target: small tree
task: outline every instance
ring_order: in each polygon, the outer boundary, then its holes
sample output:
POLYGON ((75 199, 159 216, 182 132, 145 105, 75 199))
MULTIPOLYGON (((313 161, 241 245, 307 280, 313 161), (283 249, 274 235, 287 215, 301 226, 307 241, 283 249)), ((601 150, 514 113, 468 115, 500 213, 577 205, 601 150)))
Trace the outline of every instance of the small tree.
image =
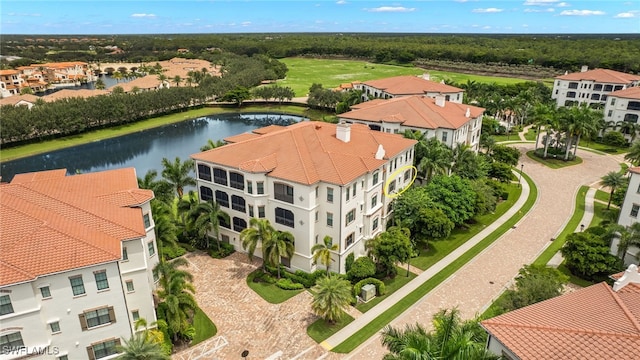
POLYGON ((326 267, 327 275, 329 274, 331 261, 335 261, 332 258, 332 251, 336 251, 339 249, 338 244, 333 244, 331 236, 325 236, 323 239, 323 243, 315 244, 311 249, 313 256, 313 265, 317 264, 318 260, 326 267))
POLYGON ((352 299, 351 284, 346 280, 335 274, 331 274, 328 276, 324 276, 318 279, 315 286, 310 289, 313 297, 312 305, 312 309, 315 314, 321 317, 326 321, 331 324, 341 319, 345 311, 348 307, 352 299))
POLYGON ((507 312, 561 295, 563 290, 564 285, 568 282, 568 277, 556 269, 537 265, 526 265, 520 269, 519 274, 515 279, 516 283, 514 288, 507 290, 501 299, 498 304, 503 312, 507 312))
POLYGON ((627 182, 624 176, 621 172, 615 171, 611 171, 601 178, 603 185, 610 188, 610 193, 608 202, 607 206, 607 210, 609 210, 613 195, 615 191, 618 187, 622 186, 627 182))
POLYGON ((410 234, 409 230, 405 228, 391 227, 385 232, 381 233, 374 238, 368 241, 366 245, 370 255, 374 257, 378 269, 384 276, 393 277, 397 272, 395 265, 398 262, 407 262, 412 254, 412 245, 410 239, 410 234))
POLYGON ((374 276, 376 272, 376 266, 374 262, 370 257, 364 256, 365 257, 360 257, 354 261, 351 267, 347 273, 347 277, 354 283, 367 278, 374 276))
POLYGON ((610 253, 610 248, 607 240, 599 236, 587 232, 569 233, 565 244, 561 250, 566 265, 572 273, 579 276, 584 279, 593 280, 599 277, 608 275, 619 270, 619 263, 618 258, 610 253))

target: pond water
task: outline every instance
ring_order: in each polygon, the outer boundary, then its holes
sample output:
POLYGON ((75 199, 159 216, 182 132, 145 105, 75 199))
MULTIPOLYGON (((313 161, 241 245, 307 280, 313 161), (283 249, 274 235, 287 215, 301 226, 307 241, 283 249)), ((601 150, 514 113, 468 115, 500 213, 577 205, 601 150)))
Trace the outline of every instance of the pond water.
POLYGON ((161 160, 165 157, 172 161, 177 157, 184 161, 192 154, 199 152, 200 147, 206 144, 208 139, 217 140, 272 124, 286 125, 308 119, 298 116, 279 114, 246 114, 230 113, 202 117, 122 136, 11 161, 0 164, 0 174, 4 183, 10 181, 16 173, 20 173, 65 168, 69 174, 80 172, 85 173, 125 167, 135 167, 138 177, 143 177, 148 170, 154 169, 161 173, 161 160))

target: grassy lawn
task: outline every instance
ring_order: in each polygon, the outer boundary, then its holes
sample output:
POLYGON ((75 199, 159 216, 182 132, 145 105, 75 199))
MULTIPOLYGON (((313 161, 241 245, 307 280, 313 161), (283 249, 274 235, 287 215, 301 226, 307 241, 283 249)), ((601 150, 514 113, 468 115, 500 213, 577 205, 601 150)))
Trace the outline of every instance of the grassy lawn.
POLYGON ((610 193, 605 191, 599 190, 597 190, 595 195, 595 199, 598 200, 605 202, 608 202, 610 193))
POLYGON ((580 142, 579 146, 591 149, 609 154, 622 154, 628 152, 628 148, 626 147, 623 148, 604 144, 591 141, 584 141, 584 140, 580 142))
POLYGON ((366 303, 360 303, 355 307, 363 313, 369 310, 392 294, 394 292, 415 278, 417 275, 409 271, 409 275, 407 278, 407 271, 405 267, 405 269, 397 268, 397 276, 392 279, 384 279, 383 282, 385 285, 386 290, 386 294, 381 296, 377 296, 373 299, 366 303))
POLYGON ((325 340, 350 323, 355 319, 348 314, 344 313, 342 319, 335 323, 336 324, 329 325, 324 319, 320 318, 313 322, 307 329, 307 334, 314 340, 318 343, 320 343, 325 340))
POLYGON ((506 135, 492 135, 496 142, 497 143, 508 141, 520 141, 520 139, 517 133, 514 133, 508 136, 506 135))
POLYGON ((266 301, 272 304, 278 304, 283 302, 300 293, 305 290, 284 290, 278 287, 274 284, 272 284, 261 282, 257 283, 253 281, 254 278, 257 272, 261 272, 263 269, 256 269, 255 271, 249 274, 246 280, 249 287, 259 295, 266 301))
POLYGON ((534 141, 536 140, 537 132, 535 128, 530 128, 524 135, 525 139, 529 141, 534 141))
POLYGON ((196 333, 191 344, 191 346, 195 345, 216 335, 217 329, 215 325, 209 318, 202 310, 198 308, 195 313, 193 320, 193 324, 196 330, 196 333))
POLYGON ((576 156, 573 160, 565 161, 560 158, 549 158, 545 159, 537 157, 534 153, 536 151, 532 150, 525 153, 529 158, 546 166, 552 169, 557 169, 569 166, 577 165, 582 163, 582 159, 580 157, 576 156))
POLYGON ((342 343, 331 350, 338 353, 348 353, 354 350, 354 349, 376 333, 391 321, 422 298, 425 295, 450 276, 456 271, 514 226, 533 206, 537 197, 537 189, 531 179, 524 173, 523 178, 530 184, 531 191, 521 211, 509 219, 495 231, 430 279, 357 332, 342 343))
POLYGON ((517 201, 521 193, 522 189, 513 184, 509 184, 507 187, 509 194, 508 200, 499 203, 494 213, 482 215, 475 218, 476 223, 464 229, 458 228, 454 229, 451 234, 447 239, 429 242, 429 250, 422 249, 419 256, 411 260, 411 265, 421 269, 425 270, 432 266, 458 247, 463 244, 501 216, 517 201))

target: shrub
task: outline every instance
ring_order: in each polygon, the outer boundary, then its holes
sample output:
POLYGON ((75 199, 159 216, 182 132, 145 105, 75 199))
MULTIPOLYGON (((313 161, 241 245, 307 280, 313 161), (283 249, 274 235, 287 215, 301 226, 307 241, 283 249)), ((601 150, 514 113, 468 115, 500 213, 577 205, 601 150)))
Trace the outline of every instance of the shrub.
POLYGON ((168 260, 174 259, 185 254, 187 252, 183 247, 175 245, 172 246, 162 247, 162 254, 165 259, 168 260))
POLYGON ((282 278, 276 282, 276 286, 284 290, 296 290, 305 289, 304 285, 303 285, 299 283, 295 283, 291 280, 287 278, 282 278))
POLYGON ((191 252, 195 251, 197 249, 191 245, 187 243, 183 243, 181 242, 177 244, 186 250, 186 251, 191 252))
POLYGON ((345 272, 349 272, 355 260, 355 256, 354 253, 351 253, 346 257, 345 262, 345 272))
POLYGON ((208 252, 211 257, 220 259, 228 256, 235 252, 235 249, 233 245, 226 243, 221 243, 220 246, 220 250, 218 250, 217 244, 214 243, 210 246, 214 247, 208 251, 210 252, 208 252))
POLYGON ((381 296, 386 294, 386 289, 385 285, 381 280, 374 278, 367 278, 360 281, 354 285, 354 292, 355 296, 359 296, 362 288, 365 285, 369 284, 373 284, 376 288, 376 294, 377 296, 381 296))
POLYGON ((276 283, 276 279, 269 274, 265 273, 260 270, 256 270, 253 274, 253 276, 252 281, 258 283, 262 282, 270 284, 274 284, 276 283))
MULTIPOLYGON (((281 277, 288 279, 295 283, 302 284, 305 288, 309 288, 315 285, 317 279, 327 274, 325 270, 317 270, 312 273, 307 273, 303 271, 299 270, 292 272, 280 265, 280 273, 281 277)), ((267 265, 266 268, 269 273, 273 276, 276 276, 278 272, 277 268, 272 266, 267 265)))
POLYGON ((614 146, 623 147, 627 145, 627 141, 622 133, 621 133, 617 131, 610 131, 606 133, 605 133, 602 139, 602 142, 607 145, 614 146))
POLYGON ((351 268, 347 273, 347 277, 350 281, 355 282, 374 276, 376 271, 376 267, 374 261, 367 256, 357 258, 351 267, 351 268))

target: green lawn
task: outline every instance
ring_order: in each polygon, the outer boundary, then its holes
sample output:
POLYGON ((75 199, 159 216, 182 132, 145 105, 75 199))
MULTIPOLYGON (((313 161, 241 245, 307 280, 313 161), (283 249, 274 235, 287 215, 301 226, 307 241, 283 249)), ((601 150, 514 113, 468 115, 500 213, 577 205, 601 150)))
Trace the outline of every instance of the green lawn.
POLYGON ((192 341, 191 346, 195 345, 216 335, 217 329, 215 325, 209 318, 202 310, 198 308, 195 313, 193 320, 193 324, 196 330, 196 333, 192 341))
POLYGON ((579 144, 579 146, 591 149, 609 154, 622 154, 628 152, 628 147, 618 147, 599 143, 592 141, 588 141, 582 140, 579 144))
POLYGON ((606 202, 608 202, 610 193, 605 191, 599 190, 597 190, 595 195, 595 199, 598 200, 606 202))
POLYGON ((307 334, 314 340, 318 343, 320 343, 325 340, 350 323, 355 319, 348 314, 344 313, 342 319, 335 323, 336 324, 329 325, 324 319, 320 318, 315 321, 307 327, 307 334))
POLYGON ((508 200, 501 202, 493 213, 475 217, 476 223, 464 229, 460 228, 455 228, 447 239, 434 241, 429 242, 429 250, 421 250, 419 256, 411 260, 412 265, 423 270, 427 269, 439 261, 451 252, 463 244, 501 216, 517 201, 521 193, 522 189, 513 184, 509 184, 507 187, 509 194, 508 200))
POLYGON ((530 128, 524 135, 526 140, 531 141, 535 141, 537 136, 537 132, 535 128, 530 128))
POLYGON ((582 159, 580 157, 576 156, 573 160, 565 161, 560 158, 549 158, 545 159, 538 157, 534 154, 535 150, 529 150, 526 154, 529 158, 546 166, 552 169, 557 169, 569 166, 577 165, 582 163, 582 159))
POLYGON ((531 191, 522 210, 512 217, 495 231, 483 240, 430 279, 368 324, 342 343, 331 350, 338 353, 348 353, 352 351, 376 333, 391 321, 418 301, 425 295, 445 280, 461 267, 486 248, 515 225, 534 205, 537 197, 537 189, 531 178, 523 173, 523 178, 530 184, 531 191))
POLYGON ((386 294, 381 296, 377 296, 373 299, 366 303, 361 303, 357 304, 356 308, 363 313, 369 310, 392 294, 394 292, 415 278, 417 275, 409 271, 409 276, 407 277, 407 272, 406 268, 402 269, 397 267, 397 276, 392 279, 384 279, 383 281, 385 285, 386 294))
POLYGON ((264 299, 266 301, 272 304, 278 304, 283 302, 300 293, 305 290, 284 290, 278 287, 274 284, 272 284, 261 282, 257 283, 253 281, 255 274, 262 271, 262 269, 256 269, 255 271, 249 274, 246 280, 248 286, 264 299))

